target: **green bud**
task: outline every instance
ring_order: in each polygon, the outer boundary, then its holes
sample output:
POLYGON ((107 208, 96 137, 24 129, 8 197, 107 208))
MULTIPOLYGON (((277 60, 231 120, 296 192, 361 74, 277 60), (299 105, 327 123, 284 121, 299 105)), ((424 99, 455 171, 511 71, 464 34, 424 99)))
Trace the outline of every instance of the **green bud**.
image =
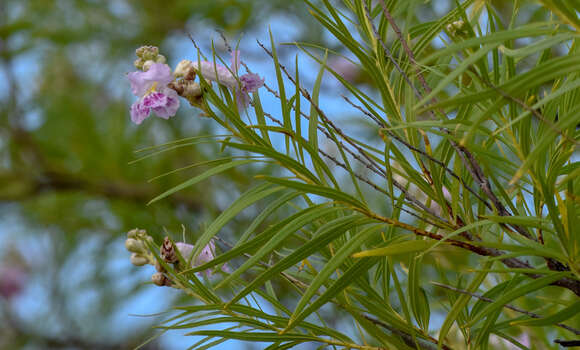
POLYGON ((139 253, 143 251, 144 247, 143 243, 133 238, 128 238, 125 242, 125 246, 128 251, 135 253, 139 253))
POLYGON ((132 253, 130 259, 131 263, 136 266, 143 266, 147 264, 148 263, 148 259, 147 258, 137 254, 138 253, 132 253))

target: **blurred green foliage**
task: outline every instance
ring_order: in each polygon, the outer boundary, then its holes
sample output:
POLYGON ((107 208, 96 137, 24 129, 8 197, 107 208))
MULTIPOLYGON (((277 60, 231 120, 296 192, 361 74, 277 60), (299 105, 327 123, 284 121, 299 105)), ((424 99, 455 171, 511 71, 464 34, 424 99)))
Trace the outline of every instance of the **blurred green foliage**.
MULTIPOLYGON (((127 271, 112 275, 110 263, 127 268, 127 253, 120 249, 125 230, 135 227, 145 228, 159 236, 165 235, 164 228, 171 232, 181 232, 183 223, 189 234, 198 230, 203 219, 213 215, 251 180, 252 173, 232 171, 151 206, 145 206, 151 198, 200 171, 198 166, 151 182, 147 180, 171 170, 205 161, 220 150, 213 145, 204 144, 180 149, 133 164, 128 163, 147 153, 134 153, 140 148, 190 136, 192 128, 198 134, 209 134, 213 131, 207 119, 199 118, 193 110, 184 108, 171 124, 155 119, 138 128, 129 122, 129 85, 124 75, 133 69, 134 49, 145 43, 159 45, 168 56, 166 40, 174 35, 187 42, 187 34, 217 28, 233 35, 264 24, 263 16, 281 11, 298 11, 285 1, 254 1, 242 0, 188 1, 130 0, 124 1, 56 0, 7 0, 0 3, 0 234, 4 242, 0 253, 1 264, 7 266, 21 265, 29 272, 26 276, 29 285, 38 286, 25 300, 38 298, 47 302, 41 309, 25 302, 19 309, 8 301, 0 305, 0 349, 25 347, 129 348, 144 340, 155 317, 136 324, 136 330, 110 338, 104 337, 119 318, 127 318, 128 311, 119 311, 144 286, 127 271), (84 266, 87 271, 82 284, 64 283, 69 278, 61 271, 70 264, 84 266), (75 297, 94 294, 84 313, 71 306, 75 297), (51 322, 55 327, 43 328, 43 322, 51 322), (119 283, 130 287, 119 289, 119 283)), ((155 342, 147 346, 155 349, 155 342)))

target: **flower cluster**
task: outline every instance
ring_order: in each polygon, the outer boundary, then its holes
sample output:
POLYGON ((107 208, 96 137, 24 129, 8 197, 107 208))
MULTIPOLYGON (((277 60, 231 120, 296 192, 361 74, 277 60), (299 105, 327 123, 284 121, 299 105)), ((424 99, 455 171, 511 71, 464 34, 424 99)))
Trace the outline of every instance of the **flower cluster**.
POLYGON ((233 51, 230 68, 208 61, 200 61, 194 62, 187 60, 182 60, 177 66, 173 74, 170 67, 165 62, 165 57, 159 54, 158 48, 150 46, 144 46, 136 50, 137 60, 133 63, 139 70, 128 74, 133 94, 139 98, 131 107, 130 112, 132 121, 136 124, 142 123, 152 112, 160 118, 167 119, 175 115, 180 105, 179 96, 184 97, 192 106, 201 107, 203 91, 199 83, 195 82, 196 75, 199 74, 208 81, 214 81, 231 89, 235 95, 238 109, 242 110, 248 107, 250 100, 250 93, 255 92, 264 85, 264 79, 253 73, 249 73, 239 76, 237 72, 241 63, 239 50, 233 51))
POLYGON ((142 47, 136 52, 139 59, 135 62, 135 66, 143 71, 130 72, 128 76, 133 94, 140 98, 131 107, 131 119, 135 124, 139 124, 153 112, 160 118, 167 119, 175 115, 180 105, 177 92, 169 88, 168 84, 174 80, 170 67, 166 64, 163 56, 158 54, 158 49, 153 47, 142 47))
MULTIPOLYGON (((147 234, 145 230, 135 229, 128 232, 125 244, 126 249, 132 253, 130 259, 132 264, 138 266, 153 265, 157 271, 151 277, 153 283, 159 286, 169 286, 179 288, 179 286, 171 281, 164 266, 155 257, 148 247, 154 244, 153 238, 147 234)), ((212 239, 202 250, 194 261, 190 261, 194 246, 190 244, 182 242, 175 243, 166 236, 160 248, 159 255, 164 263, 173 267, 175 271, 182 271, 187 268, 204 264, 214 259, 216 255, 215 250, 215 244, 212 239)), ((209 278, 213 273, 209 269, 203 272, 209 278)), ((229 268, 224 264, 221 271, 229 272, 229 268)))

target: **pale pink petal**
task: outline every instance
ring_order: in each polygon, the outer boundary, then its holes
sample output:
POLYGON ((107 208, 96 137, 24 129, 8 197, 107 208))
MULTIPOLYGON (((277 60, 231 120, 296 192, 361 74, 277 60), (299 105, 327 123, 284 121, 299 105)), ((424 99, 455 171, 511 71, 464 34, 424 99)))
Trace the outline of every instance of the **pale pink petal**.
POLYGON ((240 59, 240 52, 239 50, 235 50, 232 52, 231 63, 231 70, 235 73, 237 73, 240 67, 241 62, 240 59))
POLYGON ((6 299, 10 299, 17 295, 21 293, 26 283, 27 279, 27 274, 23 269, 19 267, 9 266, 0 267, 0 296, 6 299))
POLYGON ((234 88, 238 85, 236 79, 232 73, 229 69, 222 65, 207 61, 203 61, 201 62, 194 62, 193 65, 201 74, 204 78, 213 81, 215 81, 230 88, 234 88))
POLYGON ((131 84, 132 93, 139 97, 143 97, 156 82, 160 87, 164 87, 172 81, 173 81, 173 77, 171 73, 171 69, 168 65, 160 63, 154 63, 146 72, 139 71, 128 73, 128 78, 131 84))
POLYGON ((243 90, 237 89, 235 90, 236 98, 236 103, 239 111, 243 111, 245 109, 249 106, 250 98, 249 94, 245 91, 243 90))
POLYGON ((145 119, 149 116, 150 112, 150 108, 145 106, 141 100, 136 102, 131 106, 130 112, 131 116, 132 123, 133 122, 138 125, 142 123, 144 119, 145 119))
POLYGON ((252 73, 249 73, 245 74, 240 77, 240 81, 242 85, 242 89, 247 92, 256 92, 258 89, 264 85, 264 79, 257 75, 257 74, 252 73))
POLYGON ((176 245, 179 251, 182 256, 186 261, 189 260, 190 257, 193 250, 193 245, 182 242, 178 242, 174 245, 176 245))

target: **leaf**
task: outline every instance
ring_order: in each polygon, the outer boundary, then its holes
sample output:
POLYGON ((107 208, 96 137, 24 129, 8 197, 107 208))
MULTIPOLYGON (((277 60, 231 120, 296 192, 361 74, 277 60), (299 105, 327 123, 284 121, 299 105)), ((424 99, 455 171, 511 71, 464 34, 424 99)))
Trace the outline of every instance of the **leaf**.
POLYGON ((557 323, 562 322, 571 318, 579 314, 580 312, 580 301, 576 301, 576 302, 565 308, 549 316, 544 317, 537 319, 536 318, 519 321, 510 322, 511 325, 516 326, 543 327, 541 326, 551 326, 557 323))
MULTIPOLYGON (((314 279, 310 284, 307 290, 303 294, 297 305, 291 318, 292 323, 295 323, 300 313, 322 285, 328 282, 328 278, 332 275, 339 266, 343 264, 350 254, 368 239, 373 234, 385 226, 381 224, 379 225, 374 225, 364 229, 358 233, 339 249, 317 274, 314 279)), ((324 300, 319 300, 318 303, 322 302, 324 300)), ((303 319, 307 315, 302 315, 303 319)))
POLYGON ((493 302, 483 308, 483 310, 475 315, 470 321, 468 325, 472 326, 473 325, 483 318, 500 309, 506 304, 507 304, 519 297, 536 291, 570 274, 569 272, 560 272, 533 280, 523 285, 511 288, 504 294, 493 302))
POLYGON ((268 269, 261 274, 250 283, 239 293, 235 297, 231 299, 230 303, 234 303, 253 291, 267 281, 281 272, 293 266, 318 251, 324 249, 324 247, 346 231, 355 226, 363 224, 370 219, 363 218, 359 213, 344 217, 340 217, 321 226, 314 234, 314 238, 268 269))
POLYGON ((244 272, 254 266, 257 262, 262 260, 267 254, 269 254, 279 245, 291 235, 304 226, 313 222, 318 219, 342 209, 343 208, 330 207, 317 207, 309 212, 299 216, 294 220, 274 234, 256 253, 215 287, 217 289, 221 288, 229 284, 234 279, 240 276, 244 272))
POLYGON ((197 176, 178 185, 164 192, 153 199, 146 204, 149 205, 157 201, 177 192, 195 184, 204 180, 212 176, 238 166, 251 163, 257 161, 252 159, 248 159, 246 160, 242 160, 234 161, 214 167, 197 176))
POLYGON ((375 256, 390 256, 403 254, 407 254, 416 252, 420 252, 430 248, 436 243, 436 241, 418 240, 414 240, 410 241, 406 241, 404 242, 391 244, 385 247, 368 250, 359 252, 352 255, 355 258, 359 258, 375 256))

